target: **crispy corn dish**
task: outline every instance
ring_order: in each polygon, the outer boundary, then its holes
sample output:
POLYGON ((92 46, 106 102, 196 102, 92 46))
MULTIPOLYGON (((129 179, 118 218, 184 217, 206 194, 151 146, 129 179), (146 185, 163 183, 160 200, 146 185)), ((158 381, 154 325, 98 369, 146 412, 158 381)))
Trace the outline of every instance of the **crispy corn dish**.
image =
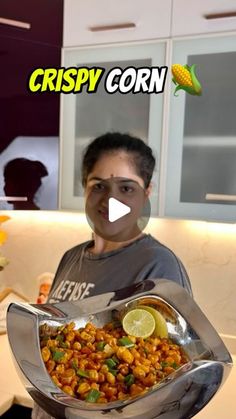
POLYGON ((145 339, 127 335, 120 324, 113 322, 107 324, 101 329, 88 322, 83 328, 76 329, 73 322, 66 325, 53 328, 45 324, 40 327, 40 342, 42 358, 53 382, 64 392, 81 400, 94 403, 107 403, 125 399, 143 394, 170 374, 189 361, 180 346, 169 340, 151 336, 145 339))

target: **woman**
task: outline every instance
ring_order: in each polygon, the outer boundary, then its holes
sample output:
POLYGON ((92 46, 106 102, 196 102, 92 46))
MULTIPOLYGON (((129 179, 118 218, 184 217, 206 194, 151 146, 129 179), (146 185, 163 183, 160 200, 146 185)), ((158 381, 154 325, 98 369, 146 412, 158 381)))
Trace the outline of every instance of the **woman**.
MULTIPOLYGON (((187 289, 191 295, 191 286, 185 270, 182 264, 172 251, 149 235, 142 233, 138 227, 138 219, 151 191, 151 180, 155 164, 155 160, 151 149, 141 140, 126 134, 114 133, 109 133, 95 139, 88 147, 83 158, 82 171, 82 181, 85 191, 86 211, 94 227, 94 239, 76 246, 65 253, 59 265, 51 290, 48 302, 72 301, 122 288, 143 281, 148 278, 165 278, 175 281, 187 289), (121 218, 117 224, 109 221, 109 200, 112 196, 131 208, 132 217, 125 220, 125 216, 121 218)), ((37 407, 33 413, 33 418, 43 419, 51 418, 37 407)))

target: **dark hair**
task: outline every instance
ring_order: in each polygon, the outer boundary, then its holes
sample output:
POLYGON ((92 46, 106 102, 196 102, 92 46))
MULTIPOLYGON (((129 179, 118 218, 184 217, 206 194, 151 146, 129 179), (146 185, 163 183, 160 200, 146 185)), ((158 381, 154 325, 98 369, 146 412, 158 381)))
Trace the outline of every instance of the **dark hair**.
POLYGON ((155 159, 152 153, 152 149, 148 146, 140 139, 127 134, 123 134, 115 132, 107 133, 94 139, 88 146, 83 157, 82 168, 82 185, 85 186, 89 174, 92 170, 94 166, 102 155, 119 150, 124 151, 132 155, 133 160, 137 173, 144 181, 145 188, 149 186, 155 165, 155 159))
POLYGON ((4 170, 4 176, 5 180, 10 180, 14 183, 16 191, 21 194, 25 195, 25 194, 30 196, 34 195, 41 184, 41 178, 48 175, 48 172, 45 166, 40 161, 25 159, 27 158, 17 158, 10 161, 5 165, 4 170))

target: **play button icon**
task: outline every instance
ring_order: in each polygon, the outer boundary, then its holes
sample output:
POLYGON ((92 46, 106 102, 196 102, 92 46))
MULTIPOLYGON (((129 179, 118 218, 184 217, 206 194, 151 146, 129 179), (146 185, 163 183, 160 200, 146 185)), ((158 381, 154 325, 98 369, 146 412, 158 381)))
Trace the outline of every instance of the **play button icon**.
POLYGON ((108 218, 110 222, 114 222, 127 214, 131 212, 131 208, 114 198, 109 198, 108 205, 108 218))
POLYGON ((86 196, 85 208, 87 220, 94 233, 108 241, 121 242, 128 241, 138 236, 145 228, 149 220, 151 208, 150 203, 145 189, 141 187, 137 181, 129 178, 121 177, 111 177, 104 179, 95 179, 86 196))

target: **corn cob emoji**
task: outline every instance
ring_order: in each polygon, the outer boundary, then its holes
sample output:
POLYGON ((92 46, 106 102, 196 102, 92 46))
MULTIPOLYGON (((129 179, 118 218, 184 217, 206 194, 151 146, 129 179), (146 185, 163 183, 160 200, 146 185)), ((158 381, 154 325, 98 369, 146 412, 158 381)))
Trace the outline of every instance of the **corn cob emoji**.
POLYGON ((174 93, 175 97, 178 90, 183 90, 192 95, 201 95, 202 91, 202 89, 201 85, 196 76, 195 71, 196 64, 193 64, 192 66, 176 64, 173 64, 171 70, 172 68, 172 73, 173 77, 172 80, 176 86, 174 93))

